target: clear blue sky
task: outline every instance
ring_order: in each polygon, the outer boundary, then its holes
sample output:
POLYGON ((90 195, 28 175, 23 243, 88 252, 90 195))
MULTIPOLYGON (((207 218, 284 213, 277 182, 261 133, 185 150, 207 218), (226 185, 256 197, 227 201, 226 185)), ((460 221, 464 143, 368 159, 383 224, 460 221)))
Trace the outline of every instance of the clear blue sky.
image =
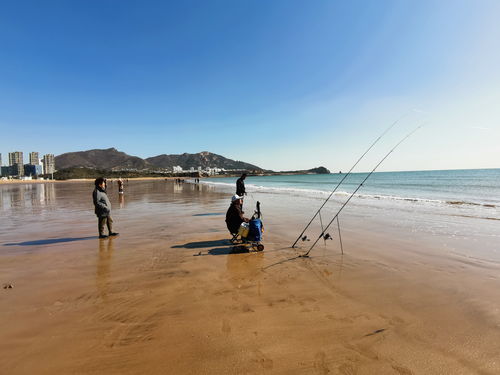
POLYGON ((111 147, 142 157, 171 153, 209 151, 277 170, 305 168, 324 165, 333 170, 348 169, 375 137, 395 119, 408 114, 359 169, 366 170, 400 138, 420 121, 428 123, 384 164, 383 170, 399 170, 500 167, 500 1, 471 0, 413 1, 164 1, 15 1, 0 2, 0 149, 5 163, 9 151, 56 153, 111 147))

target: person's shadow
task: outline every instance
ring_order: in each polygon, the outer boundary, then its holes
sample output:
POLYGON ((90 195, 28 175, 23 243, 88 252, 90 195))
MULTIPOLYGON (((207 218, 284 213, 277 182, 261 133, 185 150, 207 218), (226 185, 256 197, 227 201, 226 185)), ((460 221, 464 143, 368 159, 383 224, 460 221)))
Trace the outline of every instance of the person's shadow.
POLYGON ((181 245, 177 245, 171 247, 173 248, 182 248, 191 249, 204 248, 218 246, 232 245, 232 243, 227 239, 223 239, 219 240, 207 241, 192 242, 181 245))
POLYGON ((198 254, 194 254, 194 256, 211 255, 223 255, 236 254, 249 253, 250 251, 248 247, 242 244, 234 244, 228 239, 218 239, 220 240, 205 241, 191 242, 181 245, 176 245, 171 247, 174 248, 197 249, 211 248, 205 253, 199 252, 198 254))
POLYGON ((234 245, 234 246, 222 248, 215 248, 208 250, 208 254, 211 255, 222 255, 239 254, 248 253, 250 252, 249 248, 243 245, 234 245))
POLYGON ((99 238, 96 236, 90 236, 88 237, 75 237, 59 238, 55 238, 39 240, 28 241, 15 243, 8 243, 2 245, 4 246, 27 246, 48 245, 62 243, 81 241, 95 239, 99 238))

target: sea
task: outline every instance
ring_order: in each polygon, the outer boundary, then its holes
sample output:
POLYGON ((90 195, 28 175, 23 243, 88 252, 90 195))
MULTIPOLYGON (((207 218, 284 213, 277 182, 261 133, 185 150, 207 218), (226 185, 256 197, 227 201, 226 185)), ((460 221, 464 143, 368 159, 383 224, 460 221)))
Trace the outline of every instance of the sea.
MULTIPOLYGON (((353 196, 349 204, 360 204, 411 209, 431 210, 456 215, 487 219, 500 220, 500 169, 466 169, 458 170, 407 171, 403 172, 375 172, 368 178, 353 196)), ((297 198, 315 198, 319 201, 328 197, 336 187, 331 199, 340 203, 345 202, 367 177, 368 173, 355 173, 349 174, 334 173, 328 174, 279 175, 267 176, 248 176, 245 181, 247 192, 251 195, 271 194, 297 198)), ((229 192, 235 187, 236 178, 209 178, 201 182, 229 192)))

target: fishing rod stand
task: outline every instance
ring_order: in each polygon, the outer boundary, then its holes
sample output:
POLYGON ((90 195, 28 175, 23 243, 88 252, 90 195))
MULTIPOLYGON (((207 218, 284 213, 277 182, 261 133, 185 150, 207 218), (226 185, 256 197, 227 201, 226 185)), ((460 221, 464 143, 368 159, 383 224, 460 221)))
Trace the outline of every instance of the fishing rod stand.
MULTIPOLYGON (((341 234, 340 224, 339 219, 339 218, 338 214, 336 218, 337 224, 339 239, 339 241, 342 255, 344 254, 343 245, 341 234)), ((333 240, 333 236, 328 233, 321 232, 321 236, 325 242, 325 246, 326 244, 326 240, 333 240)), ((309 258, 309 254, 310 250, 306 253, 301 255, 298 255, 299 258, 309 258)), ((311 240, 305 234, 301 239, 302 242, 309 241, 311 240)))

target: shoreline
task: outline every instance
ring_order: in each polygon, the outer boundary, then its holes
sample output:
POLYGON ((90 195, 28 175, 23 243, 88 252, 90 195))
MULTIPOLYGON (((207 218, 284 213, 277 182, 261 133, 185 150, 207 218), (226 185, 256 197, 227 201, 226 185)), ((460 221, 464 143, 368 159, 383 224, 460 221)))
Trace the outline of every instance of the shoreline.
MULTIPOLYGON (((27 212, 12 211, 31 230, 20 235, 16 222, 2 222, 6 230, 0 237, 2 283, 13 283, 0 302, 0 329, 4 334, 0 367, 12 374, 35 373, 162 374, 167 366, 172 373, 200 374, 243 373, 426 373, 497 373, 500 369, 495 353, 500 349, 500 322, 498 298, 500 259, 490 258, 488 240, 479 232, 469 237, 451 236, 446 232, 422 232, 413 224, 405 224, 413 215, 398 211, 397 217, 381 216, 378 211, 350 210, 342 217, 342 237, 345 253, 342 257, 337 239, 318 244, 308 258, 297 258, 311 242, 299 242, 301 249, 289 248, 312 210, 309 201, 293 208, 286 202, 263 196, 265 251, 260 253, 230 253, 224 218, 230 195, 192 184, 163 184, 158 181, 130 181, 122 204, 116 191, 110 192, 118 238, 103 240, 95 239, 95 219, 89 206, 90 193, 86 183, 55 185, 46 206, 26 206, 27 212), (44 213, 43 222, 33 215, 34 207, 44 213)), ((251 198, 245 208, 250 212, 251 198)), ((4 193, 4 202, 12 202, 4 193)))
MULTIPOLYGON (((81 179, 77 179, 55 180, 14 180, 16 179, 8 180, 0 180, 0 184, 29 184, 36 183, 34 184, 41 183, 64 183, 87 182, 94 182, 95 178, 85 178, 81 179)), ((174 180, 180 177, 135 177, 131 178, 122 178, 122 180, 137 181, 152 181, 159 180, 157 181, 168 180, 174 180)), ((119 180, 117 178, 108 178, 108 180, 113 181, 119 180)))

